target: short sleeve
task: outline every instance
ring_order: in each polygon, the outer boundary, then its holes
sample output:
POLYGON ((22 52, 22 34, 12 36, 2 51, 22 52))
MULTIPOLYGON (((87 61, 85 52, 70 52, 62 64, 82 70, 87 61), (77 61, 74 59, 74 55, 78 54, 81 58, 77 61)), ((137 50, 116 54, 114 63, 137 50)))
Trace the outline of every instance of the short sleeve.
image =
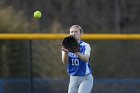
POLYGON ((86 44, 85 49, 85 55, 89 55, 90 57, 90 54, 91 48, 89 44, 86 44))

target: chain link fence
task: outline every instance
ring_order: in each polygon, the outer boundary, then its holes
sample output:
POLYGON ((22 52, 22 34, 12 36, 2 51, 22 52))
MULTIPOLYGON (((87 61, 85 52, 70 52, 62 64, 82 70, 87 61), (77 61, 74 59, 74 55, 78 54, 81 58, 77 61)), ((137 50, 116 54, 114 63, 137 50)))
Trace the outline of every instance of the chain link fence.
MULTIPOLYGON (((69 77, 67 74, 66 69, 66 65, 64 65, 61 61, 61 52, 59 44, 61 43, 61 40, 35 40, 31 41, 10 41, 8 42, 12 42, 7 44, 7 48, 13 46, 11 55, 8 55, 8 51, 2 52, 4 53, 3 55, 6 60, 6 64, 5 67, 1 66, 1 70, 4 71, 6 66, 10 66, 10 68, 7 68, 7 72, 3 72, 3 76, 1 76, 0 83, 0 93, 55 93, 67 93, 67 90, 69 81, 69 77), (26 46, 24 47, 20 47, 24 45, 26 46), (16 49, 13 48, 16 47, 16 49)), ((90 40, 86 41, 90 44, 92 49, 91 54, 91 65, 93 69, 94 81, 94 86, 92 92, 93 93, 133 93, 139 93, 140 91, 139 87, 140 89, 139 68, 139 49, 135 49, 136 44, 138 46, 140 45, 139 41, 95 41, 90 40)), ((6 48, 1 48, 4 49, 6 48)))

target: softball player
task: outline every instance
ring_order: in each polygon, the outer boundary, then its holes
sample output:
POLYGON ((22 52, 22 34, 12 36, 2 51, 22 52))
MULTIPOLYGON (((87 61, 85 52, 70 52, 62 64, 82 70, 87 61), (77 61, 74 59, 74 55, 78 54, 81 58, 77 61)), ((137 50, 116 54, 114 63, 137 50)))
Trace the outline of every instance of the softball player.
POLYGON ((67 72, 69 73, 70 77, 70 81, 68 91, 68 93, 90 93, 92 89, 93 85, 93 77, 91 73, 92 73, 90 63, 89 64, 90 60, 90 53, 91 49, 89 44, 81 40, 81 36, 83 33, 83 32, 82 28, 78 25, 74 25, 70 27, 70 35, 71 35, 75 36, 80 46, 80 52, 73 53, 68 51, 67 49, 62 48, 62 61, 63 63, 67 63, 68 64, 67 67, 67 72))

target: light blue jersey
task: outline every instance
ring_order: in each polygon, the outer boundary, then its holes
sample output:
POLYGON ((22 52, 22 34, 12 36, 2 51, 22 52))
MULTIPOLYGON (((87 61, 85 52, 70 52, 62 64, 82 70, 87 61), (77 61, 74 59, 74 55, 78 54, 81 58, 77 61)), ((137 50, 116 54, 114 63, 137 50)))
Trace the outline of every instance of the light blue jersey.
MULTIPOLYGON (((93 71, 91 71, 91 67, 89 62, 85 62, 80 59, 77 55, 71 52, 68 52, 68 58, 69 56, 68 60, 68 64, 67 71, 70 75, 75 76, 84 76, 89 74, 93 71)), ((80 53, 84 55, 89 55, 90 57, 90 53, 91 49, 89 44, 82 41, 80 43, 80 53)))

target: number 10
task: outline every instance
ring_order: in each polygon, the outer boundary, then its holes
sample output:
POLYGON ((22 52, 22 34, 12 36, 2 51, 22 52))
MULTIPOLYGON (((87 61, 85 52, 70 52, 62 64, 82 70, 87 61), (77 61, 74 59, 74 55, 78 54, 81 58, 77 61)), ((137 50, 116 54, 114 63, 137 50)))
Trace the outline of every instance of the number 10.
POLYGON ((77 59, 72 59, 72 65, 75 66, 73 65, 78 66, 79 64, 79 60, 77 59))

